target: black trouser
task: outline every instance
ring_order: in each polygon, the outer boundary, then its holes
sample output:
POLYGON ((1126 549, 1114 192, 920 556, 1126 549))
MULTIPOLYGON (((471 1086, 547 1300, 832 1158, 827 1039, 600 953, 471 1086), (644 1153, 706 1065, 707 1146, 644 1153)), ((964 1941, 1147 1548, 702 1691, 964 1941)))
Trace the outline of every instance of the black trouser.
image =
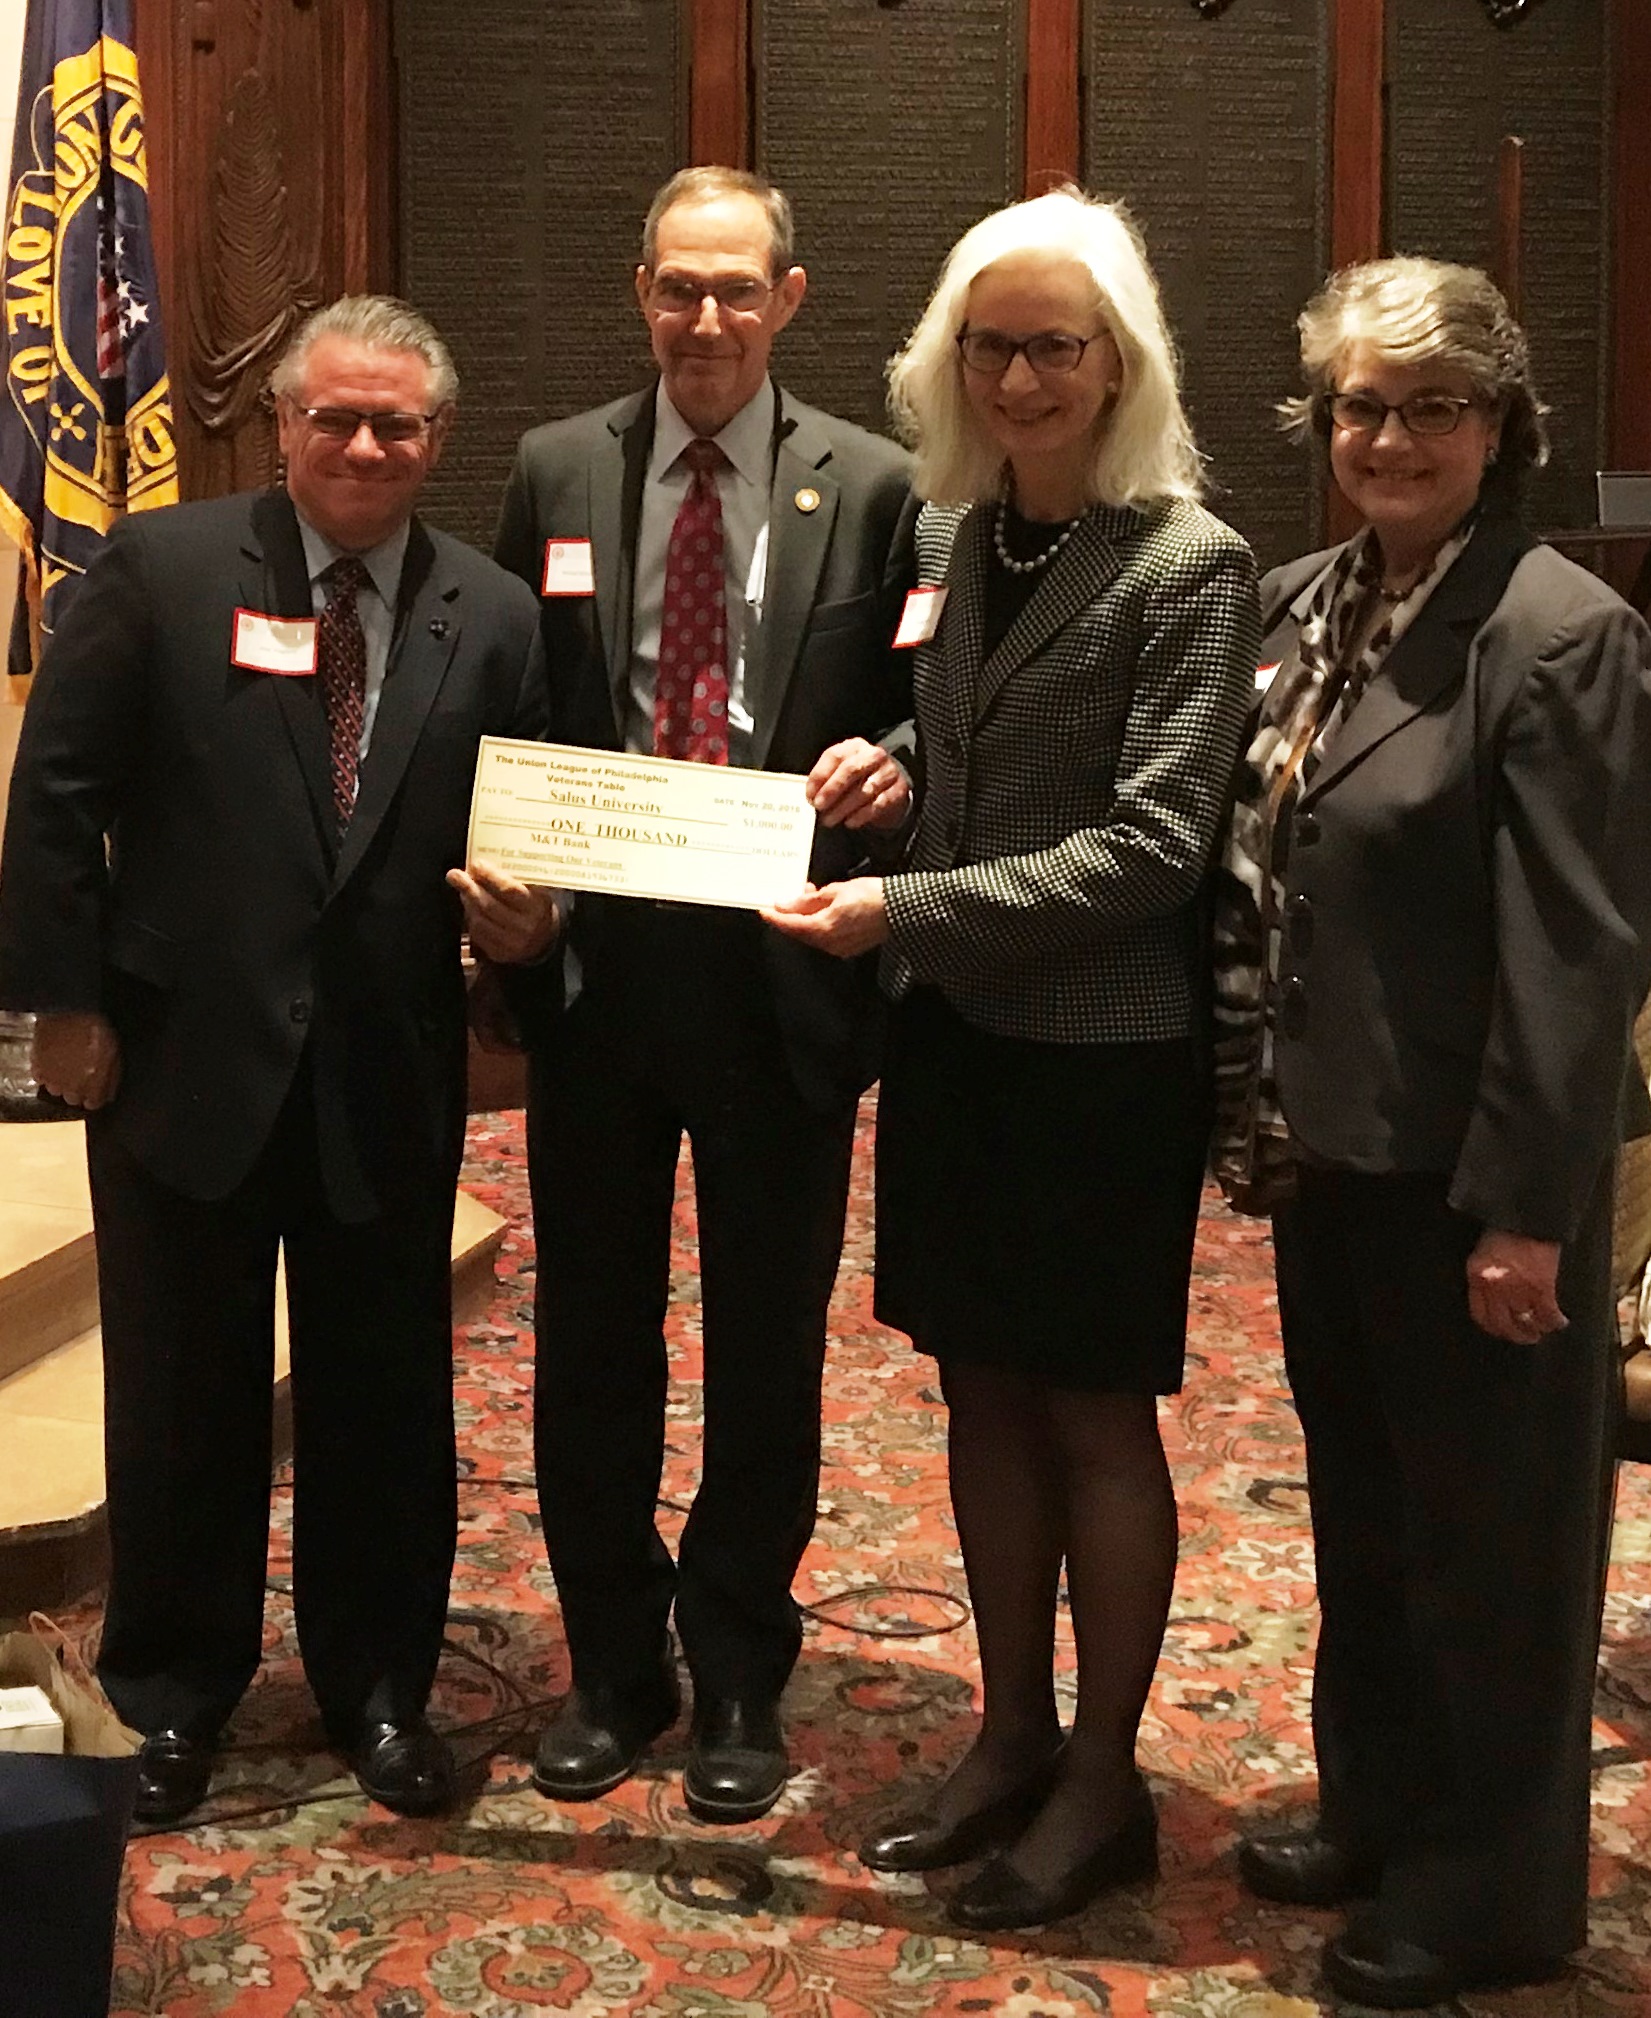
POLYGON ((1274 1219, 1286 1365, 1305 1434, 1321 1619, 1312 1704, 1324 1829, 1332 1840, 1384 1863, 1377 1913, 1391 1930, 1446 1956, 1491 1961, 1562 1955, 1585 1940, 1591 1718, 1617 1372, 1609 1277, 1609 1185, 1603 1178, 1578 1239, 1563 1257, 1558 1296, 1571 1325, 1534 1347, 1483 1334, 1468 1317, 1464 1265, 1480 1229, 1448 1207, 1443 1176, 1376 1176, 1303 1168, 1298 1197, 1274 1219))
POLYGON ((749 916, 615 903, 601 961, 533 1068, 529 1141, 538 1257, 536 1453, 540 1506, 576 1682, 631 1687, 651 1673, 662 1653, 673 1600, 682 1649, 701 1693, 757 1697, 779 1693, 800 1650, 800 1624, 789 1586, 815 1523, 826 1312, 841 1248, 854 1121, 852 1102, 822 1114, 802 1100, 787 1066, 762 967, 757 922, 749 916), (697 1206, 704 1361, 701 1479, 674 1564, 654 1522, 664 1451, 667 1360, 662 1328, 672 1295, 671 1228, 676 1165, 684 1130, 691 1141, 697 1206))
POLYGON ((362 1224, 343 1224, 327 1211, 317 1165, 310 1079, 302 1070, 270 1141, 249 1179, 223 1201, 197 1203, 156 1182, 93 1116, 88 1141, 102 1311, 111 1579, 98 1671, 118 1711, 141 1732, 173 1727, 204 1736, 221 1727, 253 1677, 261 1651, 270 1486, 274 1295, 278 1246, 285 1246, 294 1442, 293 1591, 302 1660, 330 1736, 347 1746, 365 1720, 405 1721, 424 1710, 439 1656, 457 1531, 451 1360, 451 1186, 434 1182, 420 1200, 362 1224))

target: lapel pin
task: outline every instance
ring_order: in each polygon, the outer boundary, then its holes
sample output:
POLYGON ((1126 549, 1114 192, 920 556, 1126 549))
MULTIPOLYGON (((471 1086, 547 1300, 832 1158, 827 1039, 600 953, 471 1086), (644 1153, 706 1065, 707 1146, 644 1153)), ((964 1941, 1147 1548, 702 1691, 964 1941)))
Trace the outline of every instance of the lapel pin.
POLYGON ((813 488, 804 486, 795 493, 794 502, 797 509, 804 514, 810 514, 817 510, 821 502, 820 493, 813 488))
POLYGON ((429 627, 429 632, 432 637, 438 640, 444 639, 448 633, 449 626, 445 620, 438 619, 430 622, 429 627))

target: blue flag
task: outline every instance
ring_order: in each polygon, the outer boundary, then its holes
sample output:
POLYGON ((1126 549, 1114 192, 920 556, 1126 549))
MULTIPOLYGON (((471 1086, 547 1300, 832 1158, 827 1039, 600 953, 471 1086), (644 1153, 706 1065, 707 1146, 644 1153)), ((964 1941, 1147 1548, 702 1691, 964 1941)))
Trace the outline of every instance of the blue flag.
POLYGON ((178 501, 176 454, 150 231, 143 113, 128 0, 28 0, 4 245, 6 393, 0 404, 0 523, 21 549, 27 619, 14 633, 11 672, 24 676, 114 520, 122 513, 178 501))

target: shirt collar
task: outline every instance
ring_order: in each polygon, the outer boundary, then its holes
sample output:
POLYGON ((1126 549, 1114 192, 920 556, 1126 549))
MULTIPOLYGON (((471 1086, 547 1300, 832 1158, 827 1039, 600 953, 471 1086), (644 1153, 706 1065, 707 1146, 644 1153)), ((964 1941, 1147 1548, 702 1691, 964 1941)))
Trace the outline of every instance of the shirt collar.
MULTIPOLYGON (((772 455, 774 398, 772 382, 766 375, 759 389, 714 438, 740 478, 766 492, 772 482, 772 455)), ((662 380, 657 388, 655 425, 649 468, 649 481, 658 481, 672 468, 689 442, 697 437, 670 400, 662 380)))
MULTIPOLYGON (((404 522, 391 535, 374 547, 354 556, 362 564, 386 608, 393 611, 396 607, 405 557, 410 535, 410 522, 404 522)), ((298 513, 298 520, 310 582, 314 584, 335 563, 346 556, 346 550, 336 545, 298 513)))

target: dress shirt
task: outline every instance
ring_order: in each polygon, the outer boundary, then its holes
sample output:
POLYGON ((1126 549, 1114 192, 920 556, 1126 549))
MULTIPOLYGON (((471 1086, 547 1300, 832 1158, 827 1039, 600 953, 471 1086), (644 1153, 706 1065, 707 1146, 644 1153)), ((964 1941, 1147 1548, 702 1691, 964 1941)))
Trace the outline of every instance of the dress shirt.
MULTIPOLYGON (((402 572, 411 527, 405 522, 381 544, 354 556, 368 573, 370 586, 357 591, 357 607, 366 647, 366 678, 359 758, 365 760, 370 744, 378 705, 388 667, 402 572)), ((311 586, 313 612, 319 618, 326 606, 331 586, 324 578, 329 568, 348 555, 298 514, 298 518, 311 586)))
MULTIPOLYGON (((752 721, 745 705, 746 656, 760 624, 766 572, 773 462, 775 399, 771 381, 766 376, 760 389, 715 438, 727 461, 714 478, 722 507, 729 688, 729 761, 737 765, 749 763, 752 721)), ((637 536, 633 630, 625 737, 627 750, 651 755, 654 747, 654 704, 667 557, 672 526, 693 478, 681 452, 696 437, 660 385, 657 391, 655 425, 637 536)))

